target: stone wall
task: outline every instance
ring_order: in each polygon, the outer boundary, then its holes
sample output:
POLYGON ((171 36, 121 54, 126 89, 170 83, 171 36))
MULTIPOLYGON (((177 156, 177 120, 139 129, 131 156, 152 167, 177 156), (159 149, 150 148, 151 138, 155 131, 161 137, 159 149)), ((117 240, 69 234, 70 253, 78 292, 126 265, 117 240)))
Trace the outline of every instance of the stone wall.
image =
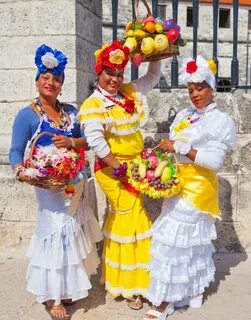
MULTIPOLYGON (((95 78, 93 52, 101 45, 102 37, 102 7, 99 0, 45 0, 41 1, 33 0, 1 0, 0 5, 0 81, 1 85, 0 96, 0 116, 2 120, 0 124, 0 179, 1 183, 0 198, 0 247, 16 246, 26 244, 31 235, 35 220, 35 201, 32 188, 27 185, 14 181, 9 165, 8 156, 13 120, 18 111, 29 103, 36 95, 34 81, 35 72, 34 57, 36 48, 43 43, 62 51, 68 56, 68 62, 66 70, 66 78, 60 100, 78 105, 90 94, 90 84, 95 78)), ((89 187, 92 191, 91 195, 96 195, 93 188, 94 183, 91 179, 89 187)), ((96 200, 91 203, 96 203, 96 200)))

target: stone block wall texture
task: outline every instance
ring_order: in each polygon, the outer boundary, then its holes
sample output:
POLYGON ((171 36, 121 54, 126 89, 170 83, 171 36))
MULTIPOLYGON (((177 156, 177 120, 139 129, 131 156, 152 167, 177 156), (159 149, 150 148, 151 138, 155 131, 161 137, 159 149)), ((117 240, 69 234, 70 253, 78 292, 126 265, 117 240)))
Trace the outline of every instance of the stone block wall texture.
MULTIPOLYGON (((36 204, 33 189, 27 185, 15 182, 9 165, 8 156, 11 138, 12 126, 15 116, 20 109, 29 104, 36 95, 34 79, 35 75, 34 55, 37 47, 44 43, 65 53, 68 57, 68 62, 66 70, 66 79, 60 101, 74 104, 78 106, 90 93, 90 85, 95 78, 93 51, 100 47, 102 40, 102 7, 99 0, 0 0, 0 81, 1 85, 0 96, 0 115, 1 119, 0 126, 0 179, 1 183, 0 200, 0 248, 13 246, 26 245, 31 236, 36 219, 35 214, 36 204)), ((95 195, 94 188, 94 182, 90 179, 89 186, 91 195, 95 195)), ((96 199, 90 202, 95 205, 96 199)), ((97 211, 97 204, 95 209, 97 211)))

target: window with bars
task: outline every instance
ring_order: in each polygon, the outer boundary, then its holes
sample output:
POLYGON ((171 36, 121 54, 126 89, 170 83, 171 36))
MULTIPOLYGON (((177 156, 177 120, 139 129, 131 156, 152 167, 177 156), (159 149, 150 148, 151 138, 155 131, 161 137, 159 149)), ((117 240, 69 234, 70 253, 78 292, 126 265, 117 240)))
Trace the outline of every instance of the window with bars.
POLYGON ((192 27, 193 25, 193 8, 191 7, 187 7, 187 21, 186 23, 187 27, 192 27))
POLYGON ((219 11, 219 28, 230 28, 230 9, 220 8, 219 11))
POLYGON ((251 30, 251 10, 249 10, 248 13, 248 29, 251 30))
POLYGON ((166 17, 166 5, 162 4, 159 4, 158 7, 158 16, 163 18, 165 21, 166 17))

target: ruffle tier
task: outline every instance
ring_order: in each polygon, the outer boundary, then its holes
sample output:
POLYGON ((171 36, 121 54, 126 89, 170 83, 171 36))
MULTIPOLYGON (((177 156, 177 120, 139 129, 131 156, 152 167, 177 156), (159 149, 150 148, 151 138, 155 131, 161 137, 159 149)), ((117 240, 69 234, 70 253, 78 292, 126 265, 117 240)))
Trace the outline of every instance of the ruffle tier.
MULTIPOLYGON (((81 199, 75 216, 72 217, 55 232, 43 238, 34 234, 31 241, 27 254, 30 258, 30 262, 28 267, 26 279, 28 283, 27 290, 37 295, 37 301, 41 303, 49 299, 55 300, 59 304, 61 299, 71 299, 74 301, 86 297, 91 286, 88 275, 95 274, 99 263, 95 242, 100 241, 102 236, 99 226, 86 200, 81 199)), ((43 215, 42 210, 37 215, 43 215)), ((39 221, 43 221, 40 217, 39 221)))
POLYGON ((148 293, 148 299, 155 305, 160 305, 162 301, 174 302, 189 297, 193 297, 204 292, 205 289, 214 278, 215 268, 212 256, 215 250, 210 240, 217 238, 214 223, 214 219, 198 211, 185 201, 176 197, 169 200, 168 204, 163 206, 162 213, 155 222, 152 228, 152 244, 151 251, 152 259, 150 265, 150 270, 151 282, 148 293))

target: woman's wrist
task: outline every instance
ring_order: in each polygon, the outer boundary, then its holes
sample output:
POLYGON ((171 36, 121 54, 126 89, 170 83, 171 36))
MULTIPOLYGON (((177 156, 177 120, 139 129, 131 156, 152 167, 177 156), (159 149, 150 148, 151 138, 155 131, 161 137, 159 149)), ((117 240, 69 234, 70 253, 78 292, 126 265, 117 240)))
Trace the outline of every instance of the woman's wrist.
POLYGON ((25 168, 23 165, 17 165, 19 166, 15 166, 13 170, 14 171, 15 179, 22 181, 20 178, 20 173, 23 172, 24 172, 25 168))

